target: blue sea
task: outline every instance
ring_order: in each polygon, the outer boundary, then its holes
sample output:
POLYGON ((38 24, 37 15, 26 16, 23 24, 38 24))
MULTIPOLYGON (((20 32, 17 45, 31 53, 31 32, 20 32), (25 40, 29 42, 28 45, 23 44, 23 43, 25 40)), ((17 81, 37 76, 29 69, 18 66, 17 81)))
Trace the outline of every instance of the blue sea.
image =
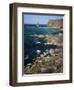
POLYGON ((33 63, 35 61, 36 57, 38 57, 39 56, 36 51, 38 50, 42 51, 39 53, 41 54, 47 50, 48 49, 49 50, 51 48, 57 48, 57 46, 55 45, 46 45, 46 46, 42 44, 34 44, 37 42, 43 43, 48 42, 46 40, 42 38, 39 38, 31 37, 36 34, 37 35, 54 35, 60 33, 60 32, 63 33, 63 30, 53 29, 46 27, 36 27, 28 26, 24 26, 24 65, 27 65, 29 63, 33 63))

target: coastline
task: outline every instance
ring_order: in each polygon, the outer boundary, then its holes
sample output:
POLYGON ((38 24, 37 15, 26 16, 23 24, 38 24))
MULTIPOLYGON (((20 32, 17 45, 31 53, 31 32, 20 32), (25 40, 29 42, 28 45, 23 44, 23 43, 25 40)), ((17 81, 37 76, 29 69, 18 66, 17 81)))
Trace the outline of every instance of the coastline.
POLYGON ((53 27, 37 27, 40 28, 45 28, 52 29, 59 30, 63 30, 63 28, 53 27))
POLYGON ((63 28, 51 27, 47 27, 50 29, 58 29, 56 30, 60 29, 58 30, 63 30, 63 28))
MULTIPOLYGON (((62 41, 63 36, 59 36, 58 33, 55 37, 55 35, 53 36, 45 35, 47 36, 41 35, 36 35, 36 38, 42 38, 47 40, 46 43, 43 43, 44 46, 47 47, 49 46, 50 48, 45 48, 47 49, 42 52, 40 48, 36 50, 37 54, 37 57, 34 58, 32 63, 30 62, 25 66, 24 67, 24 74, 35 74, 39 73, 37 74, 46 73, 62 73, 63 71, 63 39, 62 41), (50 45, 52 46, 53 44, 54 47, 50 47, 50 45)), ((39 43, 39 42, 35 44, 37 45, 41 45, 42 43, 41 42, 39 43)))
POLYGON ((37 27, 40 28, 45 28, 52 29, 59 30, 63 30, 63 28, 51 27, 37 27))
POLYGON ((55 29, 59 30, 63 30, 63 28, 55 27, 50 27, 46 25, 41 25, 43 26, 39 25, 38 27, 35 25, 29 25, 31 24, 27 25, 26 24, 23 26, 28 27, 32 28, 30 27, 35 28, 46 28, 53 29, 57 30, 55 29))

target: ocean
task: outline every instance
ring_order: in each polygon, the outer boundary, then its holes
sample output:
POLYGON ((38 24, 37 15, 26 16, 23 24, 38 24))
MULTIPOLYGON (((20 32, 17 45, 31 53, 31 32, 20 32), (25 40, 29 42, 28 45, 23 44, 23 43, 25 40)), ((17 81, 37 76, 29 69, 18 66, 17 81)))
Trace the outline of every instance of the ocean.
POLYGON ((41 54, 43 54, 43 52, 47 51, 45 50, 50 50, 50 48, 57 48, 57 46, 55 45, 46 45, 42 44, 47 42, 48 41, 44 38, 33 37, 33 35, 38 35, 36 36, 41 35, 50 35, 48 36, 53 35, 55 35, 59 33, 63 33, 63 30, 56 29, 52 29, 47 27, 38 27, 28 26, 24 26, 24 63, 25 67, 28 63, 33 63, 37 57, 41 54), (40 54, 37 54, 37 50, 41 51, 40 52, 40 54), (38 42, 39 42, 39 44, 35 44, 38 42))

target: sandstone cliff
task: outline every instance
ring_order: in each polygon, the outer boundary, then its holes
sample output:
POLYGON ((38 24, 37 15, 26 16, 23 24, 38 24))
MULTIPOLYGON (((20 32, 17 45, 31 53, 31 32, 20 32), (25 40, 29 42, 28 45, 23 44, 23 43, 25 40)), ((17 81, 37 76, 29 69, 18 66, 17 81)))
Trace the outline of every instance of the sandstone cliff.
POLYGON ((53 28, 63 29, 63 19, 52 19, 48 21, 48 27, 53 28))

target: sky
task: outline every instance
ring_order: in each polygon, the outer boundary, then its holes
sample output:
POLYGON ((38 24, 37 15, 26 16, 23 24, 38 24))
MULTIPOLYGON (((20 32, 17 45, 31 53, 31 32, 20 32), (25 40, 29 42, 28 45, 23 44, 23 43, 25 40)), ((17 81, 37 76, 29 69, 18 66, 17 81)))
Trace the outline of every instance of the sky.
POLYGON ((24 24, 38 24, 36 23, 43 24, 48 24, 48 20, 53 19, 62 19, 63 17, 63 15, 40 15, 28 14, 24 14, 24 24))

